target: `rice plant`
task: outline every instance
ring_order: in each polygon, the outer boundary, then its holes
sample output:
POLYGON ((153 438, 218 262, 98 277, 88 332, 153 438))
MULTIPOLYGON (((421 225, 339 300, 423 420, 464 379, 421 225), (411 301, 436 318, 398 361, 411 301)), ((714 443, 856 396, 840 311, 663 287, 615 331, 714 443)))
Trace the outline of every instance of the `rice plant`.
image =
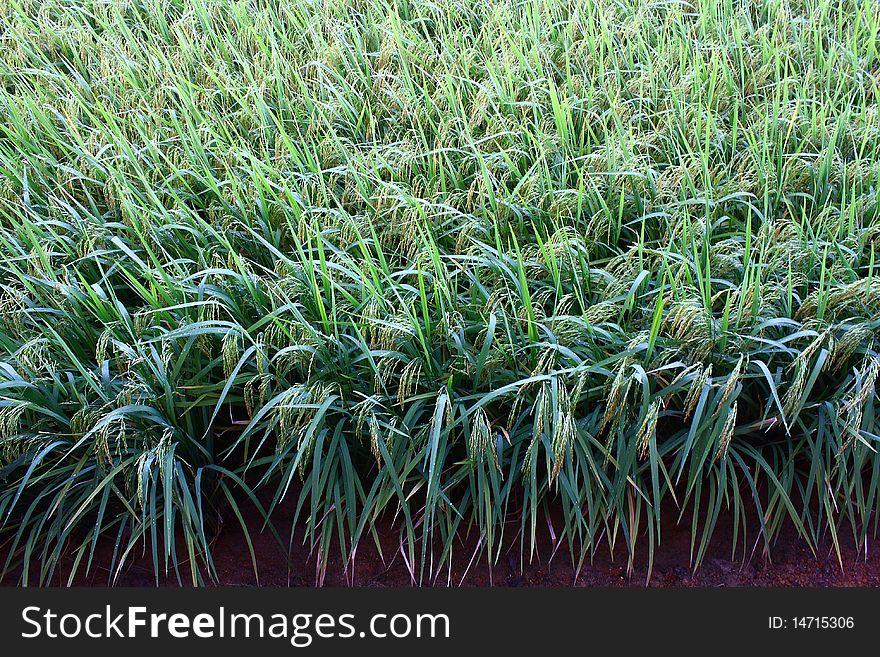
POLYGON ((211 547, 219 519, 244 527, 254 508, 284 550, 303 540, 318 558, 319 578, 331 559, 352 565, 359 543, 378 543, 376 523, 392 519, 408 570, 415 582, 449 581, 452 561, 464 549, 473 568, 491 567, 513 543, 528 563, 549 523, 559 554, 581 569, 605 546, 649 564, 661 541, 661 508, 692 531, 691 567, 699 567, 721 514, 734 516, 733 557, 770 552, 782 526, 792 526, 811 545, 852 540, 865 553, 877 533, 880 476, 878 189, 880 185, 880 5, 874 0, 489 0, 0 0, 0 544, 8 556, 0 568, 26 584, 47 584, 71 558, 68 581, 93 569, 98 543, 112 544, 111 583, 130 560, 146 554, 156 574, 198 584, 216 580, 211 547), (294 535, 277 534, 274 519, 294 508, 294 535))

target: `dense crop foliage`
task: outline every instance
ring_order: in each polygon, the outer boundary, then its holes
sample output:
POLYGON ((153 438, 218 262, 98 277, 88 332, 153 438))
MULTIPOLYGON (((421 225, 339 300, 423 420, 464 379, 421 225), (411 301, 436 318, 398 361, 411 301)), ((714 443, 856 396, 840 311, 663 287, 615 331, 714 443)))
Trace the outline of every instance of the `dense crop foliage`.
POLYGON ((786 522, 814 546, 824 536, 865 546, 876 530, 880 479, 878 399, 880 115, 880 4, 871 0, 339 0, 283 2, 264 0, 0 0, 0 540, 9 555, 4 567, 27 583, 48 582, 66 554, 80 573, 91 567, 98 539, 114 544, 112 574, 144 550, 161 573, 203 583, 214 576, 210 544, 218 515, 235 524, 255 505, 273 524, 283 497, 295 499, 295 539, 315 547, 322 565, 335 554, 350 562, 360 541, 374 542, 376 521, 393 518, 407 564, 417 582, 442 574, 458 550, 482 568, 513 540, 527 561, 546 532, 581 566, 602 543, 622 545, 627 558, 650 558, 660 540, 661 508, 693 528, 693 565, 699 565, 720 512, 735 516, 734 554, 767 549, 786 522))

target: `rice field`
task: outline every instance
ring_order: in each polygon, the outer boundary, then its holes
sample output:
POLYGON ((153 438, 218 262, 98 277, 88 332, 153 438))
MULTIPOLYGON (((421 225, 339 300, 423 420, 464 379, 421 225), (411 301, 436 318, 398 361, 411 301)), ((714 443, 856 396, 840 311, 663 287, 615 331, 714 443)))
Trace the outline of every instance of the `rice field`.
POLYGON ((359 545, 378 544, 377 522, 392 522, 413 582, 445 581, 454 558, 485 569, 512 548, 528 563, 548 531, 560 558, 586 569, 599 548, 651 564, 668 513, 692 532, 691 567, 698 568, 722 514, 734 517, 733 558, 770 554, 782 526, 793 527, 808 544, 854 542, 864 555, 875 542, 880 504, 880 352, 880 211, 880 4, 874 0, 75 0, 0 0, 0 547, 0 572, 33 586, 51 581, 67 558, 70 579, 94 568, 97 545, 113 545, 110 584, 130 560, 146 555, 159 577, 203 585, 216 580, 211 545, 220 521, 234 526, 256 512, 284 550, 305 542, 323 568, 333 559, 352 565, 359 545), (282 507, 295 514, 292 536, 274 530, 282 507))

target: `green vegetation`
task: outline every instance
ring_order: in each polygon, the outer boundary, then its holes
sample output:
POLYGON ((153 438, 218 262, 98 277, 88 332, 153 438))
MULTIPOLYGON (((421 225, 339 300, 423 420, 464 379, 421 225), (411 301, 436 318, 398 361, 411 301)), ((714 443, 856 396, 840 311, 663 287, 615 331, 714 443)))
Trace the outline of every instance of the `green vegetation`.
POLYGON ((0 568, 32 585, 56 577, 62 555, 73 555, 77 574, 92 568, 99 539, 114 545, 111 579, 136 554, 151 557, 157 574, 200 583, 215 577, 210 546, 218 516, 235 525, 256 506, 272 532, 282 498, 295 500, 295 532, 278 542, 305 541, 320 557, 350 562, 360 542, 377 542, 376 521, 392 519, 415 581, 444 577, 453 555, 484 569, 512 542, 527 562, 546 533, 580 567, 604 544, 648 564, 661 540, 661 511, 693 529, 692 566, 699 566, 720 513, 736 517, 733 556, 770 549, 782 525, 793 526, 813 546, 826 537, 866 547, 876 530, 880 500, 879 351, 880 3, 854 0, 340 0, 280 2, 265 0, 0 0, 0 542, 10 557, 0 568))

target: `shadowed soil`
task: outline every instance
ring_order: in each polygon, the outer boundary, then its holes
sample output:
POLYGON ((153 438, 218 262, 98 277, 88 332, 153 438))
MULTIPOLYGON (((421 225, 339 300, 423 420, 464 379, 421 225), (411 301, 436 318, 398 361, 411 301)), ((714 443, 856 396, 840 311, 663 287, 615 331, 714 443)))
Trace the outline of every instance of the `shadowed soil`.
MULTIPOLYGON (((530 559, 527 546, 521 551, 517 521, 506 530, 512 545, 505 544, 497 561, 490 569, 485 555, 473 560, 474 542, 464 538, 454 549, 451 569, 445 566, 433 577, 423 577, 422 585, 590 587, 648 586, 667 587, 767 586, 774 587, 802 586, 823 587, 880 586, 880 540, 872 539, 856 550, 851 532, 839 535, 842 567, 830 536, 824 537, 816 554, 789 524, 765 553, 763 539, 757 540, 756 522, 750 528, 745 550, 740 530, 736 556, 732 558, 733 518, 722 515, 700 568, 692 568, 690 516, 676 524, 676 510, 669 507, 662 530, 660 546, 655 550, 652 574, 648 579, 648 541, 642 535, 632 567, 628 567, 625 545, 621 535, 613 552, 603 537, 594 556, 577 569, 565 545, 554 546, 549 522, 538 528, 538 547, 530 559)), ((322 580, 315 557, 302 543, 301 531, 296 536, 289 556, 269 531, 261 531, 262 520, 255 511, 247 519, 257 560, 259 581, 255 576, 245 536, 235 520, 218 529, 213 554, 221 586, 315 586, 411 586, 414 581, 399 545, 399 534, 390 516, 376 528, 382 548, 381 554, 370 537, 360 543, 355 558, 345 566, 337 548, 329 556, 322 580)), ((156 584, 148 546, 145 552, 138 552, 122 569, 116 583, 123 586, 152 586, 156 584)), ((74 584, 86 586, 107 586, 112 544, 99 546, 91 573, 75 577, 74 584)), ((292 509, 280 507, 272 518, 283 541, 289 541, 292 509)), ((160 576, 160 586, 179 586, 172 570, 169 576, 160 576)), ((183 562, 180 567, 184 586, 189 582, 189 569, 183 562)), ((14 586, 18 576, 12 573, 2 583, 14 586)), ((67 583, 66 573, 54 577, 53 584, 67 583)), ((5 557, 6 545, 0 545, 0 556, 5 557)))

